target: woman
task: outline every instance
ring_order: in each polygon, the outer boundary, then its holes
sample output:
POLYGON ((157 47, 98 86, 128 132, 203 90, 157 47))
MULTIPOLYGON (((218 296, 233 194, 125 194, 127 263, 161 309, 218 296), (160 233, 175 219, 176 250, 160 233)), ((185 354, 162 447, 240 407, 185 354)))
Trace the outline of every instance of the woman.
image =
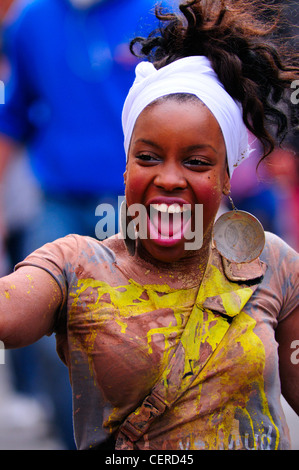
MULTIPOLYGON (((17 266, 14 273, 1 280, 0 337, 8 348, 24 346, 47 334, 56 333, 59 355, 69 368, 73 391, 75 435, 78 449, 105 448, 115 440, 116 449, 284 449, 290 448, 289 435, 280 402, 281 383, 283 394, 298 414, 299 407, 298 385, 299 369, 291 360, 292 345, 299 336, 299 256, 275 235, 268 234, 261 254, 237 261, 224 258, 215 246, 214 222, 223 196, 229 194, 231 177, 235 167, 249 154, 247 128, 263 143, 266 155, 274 146, 274 129, 282 135, 287 129, 287 115, 279 109, 294 78, 298 76, 298 68, 279 57, 277 51, 266 43, 270 31, 250 14, 253 3, 192 1, 181 6, 181 14, 161 15, 162 29, 147 38, 133 41, 150 60, 138 66, 135 81, 124 106, 123 119, 127 165, 125 173, 127 217, 123 226, 123 233, 100 242, 90 238, 72 235, 42 247, 17 266)), ((235 227, 230 225, 227 233, 233 235, 235 227)), ((262 17, 260 6, 255 15, 262 17)))

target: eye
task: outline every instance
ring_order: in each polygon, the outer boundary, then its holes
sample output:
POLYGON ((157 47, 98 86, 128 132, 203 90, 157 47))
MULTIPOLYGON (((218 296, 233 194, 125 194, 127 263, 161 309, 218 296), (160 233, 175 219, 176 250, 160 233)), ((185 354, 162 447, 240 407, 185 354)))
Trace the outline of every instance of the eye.
POLYGON ((134 157, 139 161, 140 164, 147 165, 152 165, 157 163, 161 160, 151 154, 147 153, 140 153, 142 154, 138 154, 134 157))
POLYGON ((203 157, 191 157, 184 161, 184 165, 191 169, 198 171, 203 171, 209 169, 211 166, 212 165, 210 161, 209 161, 203 157))

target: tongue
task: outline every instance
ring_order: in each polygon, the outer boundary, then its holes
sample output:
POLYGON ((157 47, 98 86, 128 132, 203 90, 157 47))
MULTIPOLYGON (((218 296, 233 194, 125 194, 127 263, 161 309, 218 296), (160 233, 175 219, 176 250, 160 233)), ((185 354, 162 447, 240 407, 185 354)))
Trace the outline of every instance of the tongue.
POLYGON ((176 235, 180 237, 181 236, 182 222, 182 213, 178 213, 170 214, 168 212, 164 213, 154 210, 151 214, 151 222, 161 236, 167 238, 172 237, 176 235))

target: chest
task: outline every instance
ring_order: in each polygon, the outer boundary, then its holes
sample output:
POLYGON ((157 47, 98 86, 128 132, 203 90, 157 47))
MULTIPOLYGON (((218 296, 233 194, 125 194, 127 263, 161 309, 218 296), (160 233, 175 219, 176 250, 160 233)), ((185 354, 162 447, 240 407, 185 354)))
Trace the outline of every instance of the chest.
POLYGON ((199 382, 214 374, 224 374, 228 383, 235 376, 246 382, 249 376, 262 375, 265 364, 265 347, 262 336, 266 344, 272 342, 263 322, 244 312, 232 319, 213 311, 203 309, 196 303, 198 289, 174 290, 166 286, 140 285, 134 282, 116 286, 90 279, 79 280, 72 288, 69 296, 68 319, 69 349, 74 353, 79 354, 88 365, 90 374, 111 404, 118 407, 137 402, 145 396, 164 372, 177 345, 181 340, 184 350, 183 366, 185 376, 199 372, 207 360, 214 367, 207 367, 199 375, 199 382), (260 330, 260 334, 256 334, 255 329, 260 330))
POLYGON ((112 402, 117 402, 119 398, 119 392, 124 393, 124 386, 128 390, 151 388, 165 362, 180 338, 193 307, 196 296, 196 290, 180 291, 173 291, 166 286, 160 286, 155 288, 130 283, 113 287, 103 282, 91 280, 81 280, 73 289, 69 299, 68 329, 70 346, 72 350, 79 350, 90 363, 90 373, 94 375, 99 386, 104 389, 112 402))

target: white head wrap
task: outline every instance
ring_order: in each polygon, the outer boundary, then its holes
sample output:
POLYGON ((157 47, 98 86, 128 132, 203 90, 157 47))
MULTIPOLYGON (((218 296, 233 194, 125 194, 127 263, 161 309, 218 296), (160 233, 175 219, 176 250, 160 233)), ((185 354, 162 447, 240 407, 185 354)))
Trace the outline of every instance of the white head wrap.
POLYGON ((195 95, 208 107, 220 125, 226 146, 228 166, 231 177, 235 168, 250 154, 247 129, 243 121, 241 104, 233 100, 225 90, 212 67, 209 59, 204 56, 193 56, 180 59, 158 70, 150 62, 140 62, 136 68, 136 77, 127 97, 123 108, 122 121, 124 136, 124 143, 126 155, 128 155, 129 145, 136 120, 145 107, 155 100, 163 96, 175 93, 189 93, 195 95))

